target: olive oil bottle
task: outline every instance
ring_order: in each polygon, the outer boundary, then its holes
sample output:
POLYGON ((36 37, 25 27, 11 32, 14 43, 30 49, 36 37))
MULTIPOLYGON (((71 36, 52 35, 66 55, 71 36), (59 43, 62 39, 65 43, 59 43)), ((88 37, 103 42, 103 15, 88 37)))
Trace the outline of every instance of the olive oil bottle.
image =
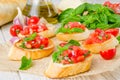
POLYGON ((57 15, 58 17, 57 11, 52 3, 52 1, 50 0, 27 0, 27 3, 23 11, 23 14, 29 17, 32 16, 38 16, 39 18, 43 17, 50 23, 54 24, 58 22, 57 19, 57 15))

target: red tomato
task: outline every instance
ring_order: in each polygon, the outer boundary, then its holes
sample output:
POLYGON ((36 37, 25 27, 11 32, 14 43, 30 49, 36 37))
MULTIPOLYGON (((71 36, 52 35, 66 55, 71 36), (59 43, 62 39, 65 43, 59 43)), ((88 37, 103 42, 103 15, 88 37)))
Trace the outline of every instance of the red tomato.
POLYGON ((70 58, 73 62, 73 63, 77 63, 78 61, 77 62, 77 57, 73 56, 70 58))
POLYGON ((80 22, 69 22, 68 24, 63 27, 68 28, 72 28, 70 29, 75 28, 80 28, 84 30, 85 30, 85 26, 84 25, 79 23, 80 22))
POLYGON ((70 58, 72 55, 72 50, 68 50, 70 49, 66 50, 62 53, 62 56, 68 56, 70 58))
POLYGON ((38 32, 41 32, 49 29, 47 27, 45 24, 40 24, 38 30, 38 32))
POLYGON ((116 37, 118 35, 119 31, 119 29, 117 28, 113 29, 109 29, 105 31, 105 33, 110 34, 111 34, 116 37))
POLYGON ((84 61, 85 60, 85 56, 83 54, 82 56, 78 56, 77 59, 78 62, 84 61))
POLYGON ((26 27, 22 30, 24 31, 19 32, 23 35, 28 35, 33 33, 33 31, 31 27, 26 27))
POLYGON ((19 34, 21 30, 22 32, 23 29, 21 25, 15 25, 11 26, 10 30, 10 34, 13 36, 17 36, 18 32, 19 34))
POLYGON ((45 47, 47 47, 49 43, 49 42, 48 38, 44 38, 40 39, 42 40, 42 45, 45 47))
POLYGON ((67 60, 62 60, 61 63, 64 64, 68 64, 71 63, 67 60))
POLYGON ((113 10, 116 14, 120 14, 120 3, 112 3, 109 1, 107 1, 102 5, 107 6, 113 10))
POLYGON ((110 6, 111 5, 110 1, 107 1, 102 5, 106 6, 110 6))
POLYGON ((25 43, 26 48, 30 48, 28 49, 32 48, 32 45, 30 43, 25 43))
POLYGON ((58 44, 62 47, 63 47, 68 43, 65 42, 63 43, 58 44))
POLYGON ((34 32, 38 32, 39 27, 37 26, 39 25, 32 25, 27 27, 31 27, 32 31, 34 32))
POLYGON ((29 25, 33 24, 37 24, 39 22, 39 18, 35 16, 31 16, 33 17, 29 18, 27 24, 29 25))
POLYGON ((116 54, 116 49, 111 49, 104 51, 100 51, 100 55, 101 55, 103 59, 107 60, 111 60, 116 54))

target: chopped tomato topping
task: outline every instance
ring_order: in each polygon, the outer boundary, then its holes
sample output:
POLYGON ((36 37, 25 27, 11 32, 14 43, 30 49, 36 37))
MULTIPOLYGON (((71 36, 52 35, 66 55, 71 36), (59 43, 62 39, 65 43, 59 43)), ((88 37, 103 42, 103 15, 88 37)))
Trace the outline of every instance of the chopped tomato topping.
POLYGON ((86 27, 82 24, 81 24, 78 22, 69 22, 68 24, 63 27, 67 28, 71 28, 69 29, 76 28, 82 28, 80 29, 85 30, 86 27))
POLYGON ((89 38, 85 40, 85 44, 90 44, 97 43, 101 43, 105 41, 110 39, 111 38, 111 34, 108 34, 104 31, 100 29, 96 29, 93 33, 91 33, 89 37, 87 37, 89 38))

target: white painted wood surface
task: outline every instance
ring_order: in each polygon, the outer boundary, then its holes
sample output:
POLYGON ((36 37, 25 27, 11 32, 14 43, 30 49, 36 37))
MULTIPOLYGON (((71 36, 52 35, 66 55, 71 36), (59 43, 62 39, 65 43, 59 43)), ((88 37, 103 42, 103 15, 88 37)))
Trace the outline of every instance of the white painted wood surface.
MULTIPOLYGON (((46 80, 50 80, 48 79, 46 79, 40 76, 38 76, 30 74, 18 72, 6 72, 0 71, 0 80, 44 80, 42 79, 46 80)), ((90 76, 84 77, 84 76, 78 79, 78 78, 75 80, 120 80, 120 66, 119 68, 112 72, 108 72, 92 76, 90 76)), ((4 26, 0 28, 0 43, 5 43, 5 42, 10 40, 11 37, 9 33, 9 25, 7 24, 8 25, 4 25, 4 26)), ((88 2, 95 3, 102 3, 106 0, 87 0, 88 2)), ((113 2, 120 2, 120 0, 110 0, 113 2)), ((58 0, 52 0, 57 3, 58 2, 60 1, 58 0)), ((11 24, 10 22, 9 24, 11 24)))

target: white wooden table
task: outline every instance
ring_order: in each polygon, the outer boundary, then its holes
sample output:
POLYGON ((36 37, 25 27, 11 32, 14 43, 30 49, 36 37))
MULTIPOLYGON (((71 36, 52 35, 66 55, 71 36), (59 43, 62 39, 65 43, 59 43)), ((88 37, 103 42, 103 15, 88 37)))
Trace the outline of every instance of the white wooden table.
MULTIPOLYGON (((30 74, 18 72, 6 72, 0 71, 0 80, 41 80, 45 79, 40 76, 38 76, 30 74)), ((108 72, 92 76, 90 76, 84 77, 84 76, 78 79, 81 80, 120 80, 120 66, 119 68, 112 72, 108 72)), ((10 40, 11 37, 9 33, 9 27, 11 26, 8 26, 12 23, 8 23, 10 24, 5 25, 0 28, 0 43, 4 43, 10 40)), ((102 3, 106 0, 98 0, 100 1, 96 0, 88 0, 88 2, 97 3, 102 3)), ((110 0, 113 2, 118 2, 119 1, 120 3, 120 0, 110 0)), ((53 0, 57 2, 59 0, 53 0)))

